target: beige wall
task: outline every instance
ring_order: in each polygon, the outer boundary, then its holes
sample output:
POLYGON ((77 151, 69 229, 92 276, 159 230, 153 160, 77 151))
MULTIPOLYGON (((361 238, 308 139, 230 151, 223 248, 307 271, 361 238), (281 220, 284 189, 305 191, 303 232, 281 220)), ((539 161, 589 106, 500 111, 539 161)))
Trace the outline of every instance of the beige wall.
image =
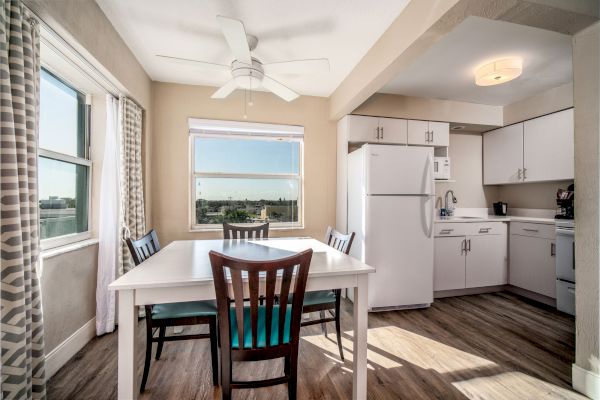
POLYGON ((575 177, 577 192, 575 199, 576 217, 576 258, 577 262, 576 275, 576 365, 597 374, 600 373, 599 362, 600 353, 599 288, 600 277, 599 273, 600 255, 599 245, 600 235, 600 112, 600 22, 574 36, 574 90, 575 120, 575 177))
POLYGON ((509 208, 523 208, 546 209, 556 209, 556 193, 559 188, 566 189, 573 181, 565 181, 563 182, 552 182, 530 183, 498 186, 498 200, 508 203, 509 208))
POLYGON ((44 327, 45 352, 47 354, 54 349, 95 316, 96 310, 95 294, 96 288, 97 262, 98 246, 92 245, 79 250, 47 258, 42 261, 41 276, 41 281, 44 327))
POLYGON ((518 122, 569 108, 573 107, 573 84, 569 83, 564 85, 545 91, 535 96, 504 106, 503 115, 504 125, 509 125, 518 122))
POLYGON ((462 132, 460 133, 451 133, 450 138, 449 155, 451 159, 451 178, 457 182, 443 183, 436 183, 437 208, 443 203, 443 197, 446 191, 450 189, 454 191, 455 195, 458 200, 457 207, 466 208, 482 208, 491 207, 492 203, 499 200, 497 195, 498 189, 496 186, 483 186, 482 171, 482 134, 462 132))
MULTIPOLYGON (((188 117, 227 120, 243 120, 243 91, 236 91, 226 99, 220 100, 209 99, 216 88, 155 82, 153 87, 154 95, 153 143, 152 160, 156 167, 152 175, 153 220, 163 246, 176 239, 207 238, 222 238, 222 232, 189 233, 189 150, 188 117)), ((248 107, 248 121, 297 125, 305 127, 304 152, 304 172, 305 230, 273 231, 271 235, 308 235, 321 239, 328 225, 332 225, 335 220, 336 160, 336 125, 328 120, 327 98, 302 96, 289 104, 269 93, 256 92, 253 107, 248 107)))
POLYGON ((503 108, 499 106, 491 106, 458 101, 423 98, 388 94, 375 94, 351 113, 353 114, 399 118, 454 122, 464 124, 487 125, 491 128, 503 125, 503 108))

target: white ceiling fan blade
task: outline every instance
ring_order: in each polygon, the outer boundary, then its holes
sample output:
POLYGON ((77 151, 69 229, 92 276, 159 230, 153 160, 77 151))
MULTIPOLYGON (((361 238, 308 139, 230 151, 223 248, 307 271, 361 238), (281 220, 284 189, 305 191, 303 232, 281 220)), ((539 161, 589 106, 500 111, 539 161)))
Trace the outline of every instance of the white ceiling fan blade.
POLYGON ((233 91, 237 89, 237 83, 232 79, 225 84, 216 91, 215 91, 211 97, 211 98, 216 99, 220 99, 225 98, 230 95, 233 91))
POLYGON ((289 102, 297 98, 300 95, 277 81, 265 75, 262 81, 262 86, 276 95, 289 102))
POLYGON ((215 70, 226 70, 230 69, 230 66, 226 65, 196 60, 169 56, 163 55, 155 55, 159 57, 164 60, 172 63, 185 65, 192 66, 197 66, 201 68, 215 70))
POLYGON ((219 21, 222 31, 236 59, 241 62, 251 65, 252 63, 248 41, 243 23, 237 19, 221 16, 217 16, 217 20, 219 21))
POLYGON ((330 68, 329 60, 324 58, 319 59, 313 59, 297 60, 273 63, 263 64, 264 72, 268 74, 301 74, 322 73, 329 72, 330 68))

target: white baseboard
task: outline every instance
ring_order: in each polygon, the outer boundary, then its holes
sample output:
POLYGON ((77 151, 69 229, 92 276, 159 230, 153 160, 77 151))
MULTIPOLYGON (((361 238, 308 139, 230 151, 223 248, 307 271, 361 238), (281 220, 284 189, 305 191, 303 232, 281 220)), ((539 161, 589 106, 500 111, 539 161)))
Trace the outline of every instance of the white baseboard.
POLYGON ((572 374, 573 388, 577 391, 583 394, 593 400, 600 400, 600 376, 592 372, 573 364, 572 367, 572 374))
POLYGON ((46 380, 51 377, 64 365, 96 335, 95 316, 49 353, 45 356, 45 368, 46 380))

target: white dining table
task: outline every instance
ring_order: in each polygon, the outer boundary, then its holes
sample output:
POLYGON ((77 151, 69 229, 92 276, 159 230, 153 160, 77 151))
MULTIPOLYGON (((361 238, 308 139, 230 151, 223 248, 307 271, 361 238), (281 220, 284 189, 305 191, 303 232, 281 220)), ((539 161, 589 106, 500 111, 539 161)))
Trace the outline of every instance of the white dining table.
POLYGON ((353 321, 353 399, 367 399, 367 387, 368 275, 376 269, 311 238, 276 238, 256 240, 198 240, 174 241, 154 255, 110 284, 110 289, 118 292, 118 399, 136 399, 139 391, 136 357, 137 325, 138 317, 137 306, 153 304, 216 299, 212 271, 208 254, 212 250, 238 258, 250 260, 271 260, 283 258, 312 247, 313 253, 306 287, 306 291, 346 288, 354 288, 353 321))

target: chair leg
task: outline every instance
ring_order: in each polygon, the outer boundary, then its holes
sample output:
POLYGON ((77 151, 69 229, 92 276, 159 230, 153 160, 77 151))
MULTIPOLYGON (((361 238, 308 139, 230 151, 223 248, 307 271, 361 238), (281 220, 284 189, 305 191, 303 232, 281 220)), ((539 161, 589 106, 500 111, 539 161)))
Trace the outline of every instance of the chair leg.
POLYGON ((336 290, 336 294, 335 315, 335 324, 338 346, 341 360, 344 361, 343 349, 342 345, 341 336, 341 327, 340 302, 340 298, 341 290, 336 290))
POLYGON ((148 376, 151 360, 152 354, 152 323, 148 313, 146 315, 146 327, 147 331, 146 344, 146 350, 144 366, 143 376, 140 388, 140 392, 144 391, 148 376))
POLYGON ((166 331, 166 327, 165 326, 161 326, 159 332, 159 339, 155 359, 158 361, 161 355, 164 342, 165 335, 166 331))
POLYGON ((289 371, 288 392, 288 396, 289 400, 296 400, 297 396, 297 362, 298 364, 297 355, 297 350, 293 351, 289 358, 289 371))
MULTIPOLYGON (((327 323, 323 322, 321 324, 322 333, 326 336, 327 336, 327 329, 326 324, 327 323)), ((324 310, 320 310, 322 311, 319 311, 320 317, 322 320, 326 318, 326 315, 324 310)))
POLYGON ((284 357, 284 374, 287 376, 289 376, 290 370, 290 358, 288 357, 284 357))
POLYGON ((224 354, 222 349, 221 356, 221 384, 222 400, 231 400, 231 387, 232 369, 230 355, 224 354))
POLYGON ((209 325, 210 340, 211 354, 212 367, 213 385, 218 387, 218 374, 219 376, 218 367, 218 357, 217 334, 216 317, 210 320, 209 325))

